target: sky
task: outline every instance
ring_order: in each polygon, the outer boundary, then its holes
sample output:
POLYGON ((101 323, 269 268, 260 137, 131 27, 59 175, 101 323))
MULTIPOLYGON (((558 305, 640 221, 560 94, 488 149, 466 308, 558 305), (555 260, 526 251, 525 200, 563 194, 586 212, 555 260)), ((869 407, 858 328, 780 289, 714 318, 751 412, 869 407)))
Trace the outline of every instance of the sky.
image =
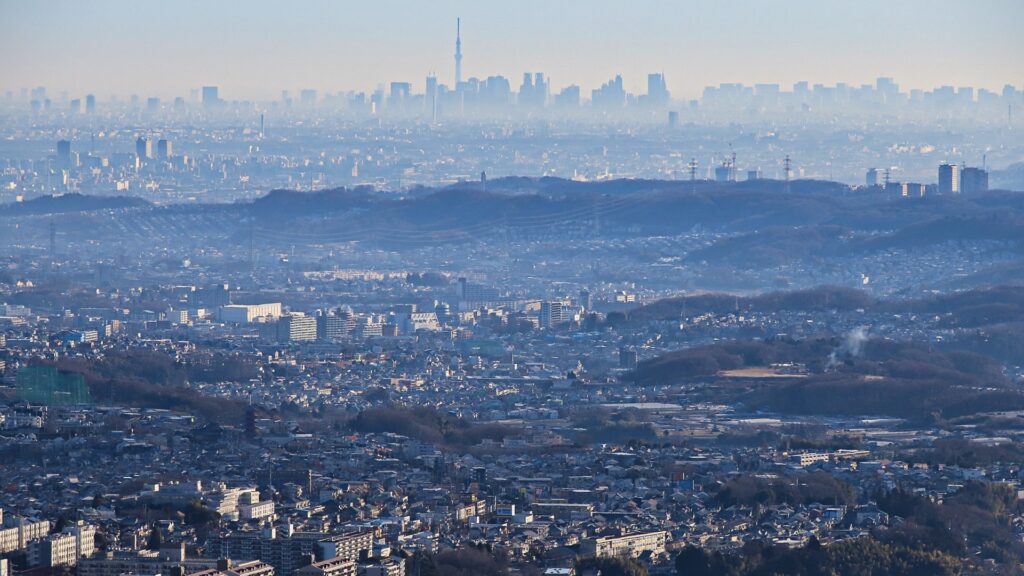
POLYGON ((727 82, 780 84, 787 90, 794 82, 866 84, 881 76, 893 76, 903 89, 955 85, 1000 90, 1004 84, 1024 85, 1024 0, 628 0, 506 0, 501 2, 458 0, 175 0, 0 0, 0 92, 45 85, 50 93, 175 97, 204 85, 218 85, 223 99, 274 99, 284 90, 317 89, 322 93, 346 90, 371 91, 391 81, 410 81, 419 92, 429 71, 451 86, 456 16, 462 18, 463 77, 505 75, 517 89, 524 71, 545 72, 554 91, 570 84, 580 84, 584 94, 620 73, 629 91, 644 92, 649 72, 663 72, 674 97, 697 98, 704 86, 727 82))

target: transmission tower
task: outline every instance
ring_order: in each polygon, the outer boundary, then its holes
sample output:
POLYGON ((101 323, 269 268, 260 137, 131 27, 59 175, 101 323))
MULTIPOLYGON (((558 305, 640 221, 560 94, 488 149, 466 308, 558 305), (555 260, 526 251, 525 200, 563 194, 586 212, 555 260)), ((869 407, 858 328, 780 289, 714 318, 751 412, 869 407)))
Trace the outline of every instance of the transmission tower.
POLYGON ((791 157, 787 154, 784 159, 784 170, 785 190, 786 194, 790 192, 790 183, 791 161, 791 157))

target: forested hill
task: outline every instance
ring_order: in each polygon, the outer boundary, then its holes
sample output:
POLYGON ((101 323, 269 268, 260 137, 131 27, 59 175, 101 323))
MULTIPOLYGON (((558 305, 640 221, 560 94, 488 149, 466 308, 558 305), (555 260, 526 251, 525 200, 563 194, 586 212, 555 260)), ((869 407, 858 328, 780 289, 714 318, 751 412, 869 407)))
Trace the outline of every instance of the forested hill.
POLYGON ((4 217, 53 214, 62 213, 84 212, 102 210, 152 207, 151 203, 141 198, 125 196, 92 196, 73 193, 68 194, 43 196, 23 202, 18 202, 0 205, 0 217, 4 217))

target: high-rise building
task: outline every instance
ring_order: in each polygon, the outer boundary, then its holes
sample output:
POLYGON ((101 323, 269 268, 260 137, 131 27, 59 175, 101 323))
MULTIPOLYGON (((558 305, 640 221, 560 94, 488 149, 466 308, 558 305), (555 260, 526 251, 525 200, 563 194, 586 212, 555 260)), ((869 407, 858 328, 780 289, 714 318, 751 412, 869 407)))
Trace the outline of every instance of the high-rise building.
POLYGON ((959 170, 956 164, 942 163, 938 169, 938 192, 941 194, 954 194, 960 192, 959 170))
POLYGON ((535 103, 541 107, 546 106, 549 93, 549 82, 541 71, 534 74, 534 93, 535 103))
POLYGON ((539 320, 539 325, 543 328, 552 328, 561 325, 568 321, 564 307, 564 303, 560 301, 543 301, 541 305, 539 320))
POLYGON ((300 103, 304 106, 311 107, 316 105, 317 101, 317 91, 313 89, 304 89, 300 91, 300 103))
POLYGON ((358 338, 364 338, 376 336, 380 336, 383 334, 384 318, 378 315, 369 315, 358 319, 354 333, 358 338))
POLYGON ((540 108, 546 106, 549 89, 548 81, 545 80, 543 73, 533 73, 525 72, 523 78, 523 82, 520 88, 518 99, 518 104, 523 107, 540 108))
POLYGON ((526 72, 522 74, 522 82, 519 86, 518 106, 525 108, 544 108, 548 103, 548 81, 544 79, 544 74, 540 72, 533 74, 526 72))
POLYGON ((591 292, 587 289, 581 289, 579 293, 579 305, 586 311, 591 311, 592 307, 592 296, 591 292))
POLYGON ((877 93, 881 98, 883 103, 890 103, 899 97, 899 85, 894 82, 892 78, 886 77, 881 77, 876 79, 876 84, 875 89, 877 93))
POLYGON ((305 566, 310 566, 310 557, 322 557, 326 560, 337 559, 341 561, 356 561, 372 554, 373 546, 373 532, 363 532, 344 534, 329 534, 318 532, 286 532, 271 528, 261 531, 239 531, 221 537, 214 543, 213 548, 221 558, 255 558, 272 565, 277 574, 291 574, 305 566))
POLYGON ((484 81, 474 85, 472 79, 464 86, 468 89, 461 92, 462 96, 471 95, 475 86, 477 92, 475 100, 468 101, 477 105, 483 108, 489 108, 493 110, 505 109, 512 101, 512 96, 511 85, 506 77, 500 76, 490 76, 484 81))
POLYGON ((879 177, 883 172, 877 168, 870 168, 866 173, 865 182, 866 186, 871 187, 879 186, 880 184, 879 177))
POLYGON ((901 196, 906 198, 915 197, 925 197, 927 187, 923 184, 920 183, 904 182, 899 184, 901 196))
POLYGON ((646 101, 650 106, 664 106, 669 103, 670 97, 663 74, 660 73, 648 74, 646 101))
POLYGON ((314 317, 292 313, 280 317, 276 327, 276 341, 283 342, 314 341, 317 337, 317 323, 314 317))
POLYGON ((486 302, 500 300, 500 295, 498 290, 492 287, 468 282, 466 278, 460 277, 458 280, 458 290, 457 295, 461 301, 480 302, 486 302))
POLYGON ((157 157, 162 160, 169 160, 173 155, 173 146, 171 141, 167 139, 160 139, 157 144, 157 157))
POLYGON ((57 143, 57 162, 60 169, 67 169, 71 167, 71 142, 68 140, 59 140, 57 143))
POLYGON ((623 107, 626 103, 627 98, 621 75, 616 75, 614 78, 603 84, 600 88, 592 90, 591 99, 593 106, 600 108, 606 108, 610 109, 623 107))
POLYGON ((0 525, 0 554, 26 549, 30 541, 45 537, 50 531, 51 525, 48 520, 30 520, 23 517, 7 517, 0 525))
POLYGON ((408 82, 391 82, 389 86, 390 90, 388 102, 389 107, 396 110, 403 110, 410 99, 412 94, 412 85, 408 82))
POLYGON ((425 116, 432 122, 436 122, 437 116, 437 100, 438 86, 436 77, 432 74, 426 77, 424 98, 425 116))
POLYGON ((342 338, 352 333, 355 327, 355 316, 349 311, 343 310, 336 313, 321 313, 316 317, 317 325, 317 338, 323 340, 333 340, 342 338))
POLYGON ((94 94, 88 94, 86 97, 85 110, 87 114, 91 114, 95 112, 96 104, 96 100, 94 94))
POLYGON ((571 85, 564 88, 559 94, 555 96, 554 103, 556 107, 565 109, 566 108, 577 108, 580 106, 581 96, 580 86, 576 85, 571 85))
POLYGON ((55 567, 60 566, 73 566, 77 564, 79 559, 91 556, 95 551, 95 540, 96 528, 79 520, 75 524, 65 527, 62 532, 29 542, 27 553, 29 564, 35 566, 55 567))
POLYGON ((140 159, 151 159, 153 156, 152 141, 144 137, 139 137, 136 142, 136 156, 140 159))
POLYGON ((213 108, 220 104, 219 91, 217 86, 204 86, 202 89, 202 103, 205 108, 213 108))
POLYGON ((974 193, 987 191, 989 187, 988 180, 988 172, 983 169, 975 167, 964 167, 961 172, 960 179, 960 190, 964 193, 974 193))

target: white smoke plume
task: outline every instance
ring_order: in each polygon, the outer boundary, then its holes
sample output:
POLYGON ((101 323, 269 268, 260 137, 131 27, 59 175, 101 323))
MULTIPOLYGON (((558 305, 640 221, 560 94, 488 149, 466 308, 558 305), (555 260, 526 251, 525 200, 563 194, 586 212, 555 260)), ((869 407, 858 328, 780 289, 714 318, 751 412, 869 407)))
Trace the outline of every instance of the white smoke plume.
POLYGON ((849 358, 857 358, 861 356, 864 345, 869 338, 868 334, 869 326, 860 326, 851 330, 845 335, 843 340, 839 346, 831 352, 826 366, 826 370, 833 370, 839 365, 840 361, 849 358))

